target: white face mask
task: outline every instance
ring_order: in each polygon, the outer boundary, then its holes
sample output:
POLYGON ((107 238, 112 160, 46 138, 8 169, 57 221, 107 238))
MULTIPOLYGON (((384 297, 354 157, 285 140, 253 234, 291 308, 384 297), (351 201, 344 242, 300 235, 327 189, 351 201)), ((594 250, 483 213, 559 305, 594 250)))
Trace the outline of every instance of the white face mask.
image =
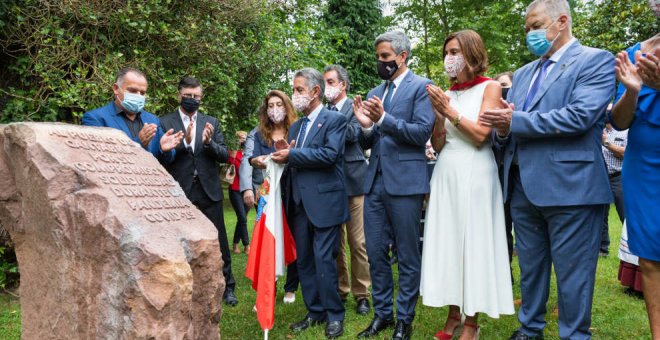
POLYGON ((462 54, 458 54, 456 55, 447 55, 444 60, 444 64, 445 70, 448 76, 452 78, 456 78, 459 73, 463 70, 466 65, 464 58, 462 54))
POLYGON ((311 97, 297 93, 294 93, 292 98, 293 104, 296 110, 301 112, 308 108, 309 105, 313 99, 311 97))
POLYGON ((338 97, 342 90, 340 85, 336 86, 330 86, 326 85, 324 94, 326 99, 331 102, 335 100, 338 97))
POLYGON ((268 108, 267 111, 268 116, 271 121, 275 124, 282 122, 285 116, 285 111, 283 107, 275 107, 271 108, 268 108))

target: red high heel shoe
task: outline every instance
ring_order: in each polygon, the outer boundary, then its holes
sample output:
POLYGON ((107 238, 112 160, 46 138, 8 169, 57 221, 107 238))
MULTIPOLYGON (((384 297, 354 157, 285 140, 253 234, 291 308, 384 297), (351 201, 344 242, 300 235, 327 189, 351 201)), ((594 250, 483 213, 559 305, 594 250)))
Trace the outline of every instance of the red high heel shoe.
POLYGON ((439 340, 451 340, 456 332, 456 331, 460 329, 461 325, 463 325, 463 320, 461 316, 454 315, 450 315, 449 318, 454 320, 459 321, 460 324, 454 328, 453 332, 451 334, 445 333, 443 329, 441 329, 434 335, 434 339, 439 340))

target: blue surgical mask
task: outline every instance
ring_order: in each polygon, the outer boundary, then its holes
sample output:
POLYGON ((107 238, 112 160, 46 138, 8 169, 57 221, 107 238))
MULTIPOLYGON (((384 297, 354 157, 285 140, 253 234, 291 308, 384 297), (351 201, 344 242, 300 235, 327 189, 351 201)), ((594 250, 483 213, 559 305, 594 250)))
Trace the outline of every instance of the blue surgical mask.
POLYGON ((140 95, 135 93, 124 92, 124 98, 121 103, 122 107, 126 110, 132 113, 137 113, 141 111, 144 107, 146 99, 145 96, 140 95))
POLYGON ((547 54, 550 49, 559 36, 561 32, 559 32, 555 38, 551 41, 548 40, 546 36, 547 28, 530 31, 526 36, 526 40, 527 46, 529 51, 534 54, 541 57, 547 54))

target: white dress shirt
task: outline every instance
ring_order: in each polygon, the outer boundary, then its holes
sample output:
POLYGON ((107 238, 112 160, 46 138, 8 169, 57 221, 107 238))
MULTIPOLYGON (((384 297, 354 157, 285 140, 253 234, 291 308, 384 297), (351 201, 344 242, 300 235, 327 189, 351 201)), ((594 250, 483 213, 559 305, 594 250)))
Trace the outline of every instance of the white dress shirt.
POLYGON ((337 111, 341 111, 341 110, 346 102, 348 98, 346 95, 345 97, 338 102, 335 106, 337 109, 337 111))
MULTIPOLYGON (((196 124, 197 112, 196 112, 190 117, 186 114, 184 114, 180 107, 178 110, 184 127, 184 133, 186 132, 191 121, 195 122, 196 124)), ((189 144, 186 142, 185 135, 183 141, 184 145, 187 149, 189 146, 194 153, 195 147, 196 129, 198 129, 194 125, 191 131, 191 143, 189 144)))

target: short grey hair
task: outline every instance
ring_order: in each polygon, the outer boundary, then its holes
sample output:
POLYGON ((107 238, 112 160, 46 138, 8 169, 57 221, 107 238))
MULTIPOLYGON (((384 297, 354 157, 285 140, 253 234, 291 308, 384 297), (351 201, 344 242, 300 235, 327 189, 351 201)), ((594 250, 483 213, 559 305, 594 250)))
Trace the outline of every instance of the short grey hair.
POLYGON ((394 30, 382 34, 377 37, 375 41, 374 46, 378 46, 381 42, 388 42, 391 44, 392 48, 397 55, 399 55, 406 50, 407 54, 406 61, 410 58, 411 52, 411 43, 409 39, 406 34, 402 31, 398 30, 394 30))
POLYGON ((310 91, 316 86, 320 86, 320 93, 321 99, 324 94, 325 88, 325 84, 323 76, 318 70, 311 68, 303 68, 295 73, 294 78, 302 77, 305 78, 306 84, 308 88, 308 91, 310 91))
POLYGON ((133 73, 146 79, 146 77, 144 73, 138 69, 136 68, 130 67, 126 67, 118 71, 115 82, 120 88, 123 84, 125 76, 129 73, 133 73))
POLYGON ((331 65, 329 65, 324 68, 324 73, 326 73, 332 71, 336 71, 336 72, 338 76, 338 80, 345 83, 346 87, 346 92, 349 92, 350 86, 350 81, 349 76, 347 71, 343 66, 335 64, 331 65))
POLYGON ((554 21, 556 20, 563 14, 567 15, 568 18, 569 30, 570 33, 572 25, 572 20, 570 6, 567 0, 535 0, 527 6, 525 14, 526 16, 539 5, 544 5, 545 13, 554 21))

